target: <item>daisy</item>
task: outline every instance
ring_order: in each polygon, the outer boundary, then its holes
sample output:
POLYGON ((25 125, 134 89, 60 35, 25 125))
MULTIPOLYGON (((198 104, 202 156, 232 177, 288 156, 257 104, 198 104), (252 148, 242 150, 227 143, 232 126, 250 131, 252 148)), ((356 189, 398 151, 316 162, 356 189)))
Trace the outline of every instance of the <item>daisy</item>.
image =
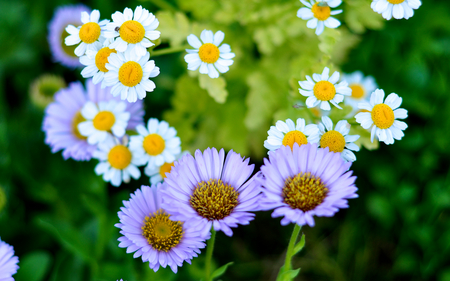
POLYGON ((258 210, 258 201, 260 197, 260 185, 251 176, 255 165, 248 165, 249 159, 244 159, 238 154, 231 150, 226 157, 223 148, 219 152, 214 148, 208 148, 203 153, 198 149, 195 153, 195 158, 188 154, 176 162, 170 173, 166 175, 165 183, 167 183, 168 188, 164 190, 162 207, 171 213, 174 220, 184 221, 188 225, 201 232, 202 237, 208 237, 212 226, 217 231, 222 230, 227 236, 232 236, 233 232, 230 227, 237 227, 238 224, 247 225, 256 216, 250 212, 258 210))
MULTIPOLYGON (((148 176, 150 177, 150 183, 153 184, 163 181, 166 177, 166 173, 170 173, 172 168, 174 165, 174 161, 172 162, 163 162, 165 163, 159 166, 153 166, 153 167, 149 165, 145 168, 144 173, 148 176)), ((175 156, 175 161, 181 159, 184 155, 189 154, 190 154, 189 151, 183 151, 185 152, 179 154, 175 156)))
POLYGON ((133 258, 141 257, 143 262, 149 262, 149 267, 156 272, 161 266, 165 268, 168 265, 174 273, 177 273, 178 267, 181 267, 184 261, 190 264, 192 259, 200 253, 200 249, 205 247, 204 239, 200 237, 199 232, 181 222, 174 219, 170 211, 166 210, 162 205, 162 195, 161 190, 166 186, 160 183, 152 186, 143 186, 132 194, 129 201, 123 201, 124 206, 118 213, 120 223, 114 225, 121 229, 119 234, 123 235, 118 239, 120 242, 119 247, 123 248, 127 248, 127 253, 135 252, 133 258))
POLYGON ((115 39, 110 47, 115 49, 119 52, 124 52, 131 49, 138 56, 144 56, 148 48, 155 45, 149 40, 157 40, 160 36, 160 32, 155 30, 158 27, 159 23, 155 16, 146 9, 141 6, 136 7, 133 17, 133 11, 129 8, 124 8, 124 13, 116 12, 112 15, 113 22, 107 24, 106 28, 105 37, 115 39))
POLYGON ((105 66, 111 53, 117 53, 116 50, 109 47, 110 43, 106 39, 104 44, 97 42, 93 44, 93 49, 86 51, 86 55, 80 57, 80 63, 86 66, 82 71, 81 75, 85 78, 93 77, 93 83, 97 84, 101 82, 102 89, 106 87, 104 80, 104 75, 109 71, 105 66))
POLYGON ((148 164, 147 167, 151 169, 162 165, 165 163, 171 163, 175 161, 175 156, 181 152, 181 141, 176 135, 176 131, 173 127, 169 127, 169 124, 165 121, 159 121, 155 118, 150 118, 148 121, 147 128, 141 125, 137 126, 136 129, 139 135, 131 136, 130 141, 130 148, 138 154, 142 156, 141 160, 143 165, 148 164))
POLYGON ((224 73, 229 70, 229 66, 233 64, 232 58, 234 58, 235 54, 231 52, 231 47, 227 44, 221 44, 224 38, 224 34, 222 31, 218 31, 214 34, 209 30, 203 30, 200 36, 201 41, 193 33, 187 37, 188 44, 196 49, 185 49, 189 53, 185 56, 185 60, 188 64, 188 70, 196 71, 200 66, 200 73, 207 74, 212 78, 219 78, 219 73, 224 73))
POLYGON ((13 247, 8 244, 4 242, 0 239, 0 280, 5 281, 15 281, 12 277, 17 271, 19 267, 17 264, 19 261, 17 256, 14 256, 14 251, 13 247))
POLYGON ((322 122, 318 126, 319 130, 315 137, 321 140, 318 143, 321 148, 325 148, 328 147, 330 152, 337 152, 341 153, 342 158, 346 161, 354 162, 356 158, 354 154, 351 150, 355 151, 359 151, 359 147, 355 144, 353 142, 359 139, 360 135, 348 135, 350 128, 350 124, 346 120, 342 120, 338 121, 333 131, 333 124, 332 120, 328 116, 322 117, 322 122))
POLYGON ((83 12, 89 12, 89 8, 83 5, 79 4, 77 5, 71 5, 61 6, 57 8, 53 17, 48 25, 48 34, 47 38, 52 56, 53 60, 60 63, 66 67, 73 68, 82 66, 79 61, 78 57, 74 54, 75 48, 74 46, 68 46, 64 43, 64 39, 69 35, 65 30, 65 26, 72 25, 77 26, 82 25, 79 15, 83 12))
POLYGON ((357 111, 359 102, 368 101, 370 94, 378 87, 375 80, 372 76, 364 76, 361 71, 356 71, 350 74, 344 74, 342 79, 347 82, 349 87, 352 91, 350 96, 346 98, 344 102, 352 106, 354 110, 353 114, 357 111))
MULTIPOLYGON (((55 101, 46 108, 42 129, 46 136, 45 141, 52 149, 53 154, 63 149, 63 159, 71 158, 78 161, 83 161, 90 160, 97 146, 89 144, 86 137, 80 134, 77 125, 85 120, 81 113, 82 107, 89 101, 93 102, 97 104, 103 101, 113 100, 120 101, 119 97, 115 98, 110 94, 110 88, 101 90, 100 85, 94 85, 91 79, 86 80, 87 92, 79 81, 72 83, 66 88, 62 89, 55 94, 54 99, 55 101)), ((126 110, 132 116, 129 120, 127 129, 132 130, 138 125, 143 123, 143 117, 144 113, 142 100, 134 104, 127 103, 126 110)))
POLYGON ((394 144, 394 139, 399 140, 404 136, 403 130, 407 129, 407 123, 395 119, 403 119, 407 118, 407 110, 398 107, 402 104, 402 99, 397 94, 392 93, 384 100, 385 92, 380 89, 376 89, 371 95, 369 103, 361 103, 357 106, 361 109, 369 111, 359 113, 355 116, 356 120, 364 129, 368 129, 373 125, 371 132, 371 139, 372 143, 375 135, 376 135, 379 141, 385 142, 385 144, 394 144))
POLYGON ((99 144, 97 149, 92 156, 100 161, 95 168, 95 173, 98 175, 103 175, 103 180, 106 182, 111 182, 112 185, 117 187, 121 185, 122 181, 129 184, 130 176, 135 179, 139 179, 141 175, 140 171, 137 167, 141 163, 138 161, 139 155, 137 155, 129 149, 126 137, 123 139, 123 143, 116 141, 118 139, 108 138, 103 142, 99 144))
POLYGON ((421 0, 374 0, 371 4, 371 8, 376 12, 382 15, 384 19, 391 20, 392 16, 396 19, 401 19, 403 18, 408 19, 413 16, 414 12, 413 9, 418 9, 421 5, 421 0))
POLYGON ((305 120, 301 118, 298 118, 295 125, 291 119, 288 119, 284 122, 280 120, 276 122, 276 126, 271 126, 268 132, 268 138, 264 142, 264 147, 271 151, 275 150, 283 146, 289 146, 292 148, 294 143, 296 143, 300 146, 309 142, 316 143, 319 141, 318 137, 314 137, 318 134, 318 129, 317 125, 313 124, 305 125, 305 120))
POLYGON ((77 44, 81 42, 75 50, 75 54, 79 57, 85 54, 86 50, 91 50, 95 48, 93 44, 99 40, 102 34, 102 29, 104 29, 109 20, 103 20, 99 22, 100 14, 98 10, 93 10, 90 15, 86 12, 81 12, 81 22, 84 24, 80 27, 76 27, 72 25, 67 25, 66 30, 70 35, 65 38, 65 44, 68 46, 72 46, 77 44))
POLYGON ((341 208, 348 208, 347 199, 359 197, 356 193, 357 189, 354 183, 356 178, 349 169, 352 162, 344 162, 339 154, 330 152, 326 149, 320 148, 312 144, 299 146, 295 143, 293 149, 283 147, 269 153, 269 159, 264 159, 264 164, 261 168, 262 176, 257 178, 263 185, 262 197, 259 202, 262 210, 274 210, 271 217, 284 217, 281 221, 282 226, 291 223, 295 223, 301 226, 307 224, 312 227, 316 224, 312 216, 322 216, 331 217, 341 208))
POLYGON ((341 4, 342 0, 310 0, 310 4, 305 0, 300 0, 307 8, 304 7, 299 9, 296 16, 302 19, 308 20, 307 27, 312 29, 316 29, 316 35, 320 35, 324 30, 324 26, 331 28, 336 28, 341 25, 340 21, 330 16, 335 15, 342 13, 342 10, 337 10, 331 11, 331 8, 335 8, 341 4))
POLYGON ((129 50, 124 53, 111 53, 105 66, 108 71, 104 76, 105 86, 112 86, 111 93, 115 96, 119 95, 122 100, 126 100, 131 103, 141 100, 146 97, 146 92, 152 92, 156 86, 154 82, 148 79, 158 76, 160 72, 159 67, 156 67, 154 60, 149 60, 150 55, 147 51, 143 56, 139 56, 129 50))
POLYGON ((338 108, 343 109, 337 104, 344 100, 344 96, 351 96, 351 90, 348 86, 348 82, 343 81, 338 84, 335 84, 338 82, 340 74, 336 71, 329 78, 329 68, 325 67, 321 75, 319 74, 313 74, 313 80, 310 76, 306 76, 307 81, 299 81, 300 88, 299 89, 300 94, 307 97, 306 104, 308 108, 314 107, 320 104, 320 108, 323 110, 331 110, 329 102, 334 105, 338 108))
POLYGON ((109 135, 110 131, 115 137, 120 137, 124 136, 128 121, 130 117, 130 113, 125 111, 126 107, 126 102, 118 102, 114 100, 111 100, 106 102, 101 102, 97 105, 92 102, 87 102, 81 110, 82 117, 86 120, 78 124, 78 129, 81 135, 87 137, 88 144, 96 144, 105 141, 109 135))

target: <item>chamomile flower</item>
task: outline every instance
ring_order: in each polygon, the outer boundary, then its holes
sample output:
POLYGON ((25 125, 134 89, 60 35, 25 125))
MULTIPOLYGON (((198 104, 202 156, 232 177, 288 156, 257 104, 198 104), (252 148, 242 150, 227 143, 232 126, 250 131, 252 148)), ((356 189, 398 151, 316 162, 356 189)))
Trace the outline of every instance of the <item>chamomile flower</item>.
POLYGON ((95 49, 93 44, 99 40, 102 34, 102 29, 104 29, 109 20, 103 20, 99 22, 100 14, 98 10, 93 10, 90 15, 86 12, 81 12, 81 22, 84 24, 80 27, 76 27, 72 25, 67 25, 66 30, 70 35, 65 38, 65 44, 69 46, 75 45, 81 42, 81 44, 77 46, 75 50, 75 54, 79 57, 85 54, 86 50, 95 49))
POLYGON ((119 52, 124 52, 131 49, 137 56, 144 56, 148 48, 154 45, 150 40, 157 40, 160 36, 160 32, 155 30, 158 27, 159 23, 155 16, 146 9, 139 6, 135 8, 134 16, 132 10, 129 8, 125 8, 123 13, 117 11, 112 16, 113 22, 107 24, 106 28, 105 37, 114 39, 114 42, 110 46, 110 48, 114 48, 119 52))
POLYGON ((373 142, 374 137, 376 136, 380 142, 385 142, 385 144, 394 144, 394 139, 399 140, 404 136, 403 130, 407 129, 407 125, 405 122, 396 120, 397 119, 403 119, 407 118, 407 110, 398 107, 402 104, 402 99, 397 94, 392 93, 384 100, 385 92, 380 89, 376 89, 371 95, 369 103, 360 103, 357 107, 368 112, 359 112, 355 117, 357 122, 365 129, 369 129, 373 125, 371 132, 371 141, 373 142))
POLYGON ((126 102, 118 102, 114 100, 111 100, 107 102, 100 102, 98 105, 92 102, 87 102, 81 110, 82 117, 86 120, 78 124, 78 129, 81 135, 87 137, 87 142, 90 144, 95 144, 103 142, 109 137, 111 132, 115 137, 120 137, 124 136, 127 125, 130 118, 130 113, 126 111, 126 102))
POLYGON ((319 130, 317 133, 316 137, 320 139, 318 143, 321 148, 325 148, 328 147, 330 152, 337 152, 341 153, 341 157, 348 162, 353 162, 356 160, 356 156, 354 154, 351 150, 355 151, 359 151, 359 147, 353 142, 359 139, 360 135, 348 135, 350 128, 350 124, 345 120, 339 120, 333 130, 333 124, 332 120, 328 116, 322 117, 322 122, 318 126, 319 130))
POLYGON ((80 63, 86 66, 82 71, 81 75, 85 78, 93 77, 92 81, 95 84, 101 83, 102 88, 106 87, 104 80, 104 75, 109 71, 105 66, 111 53, 117 53, 116 50, 109 47, 109 41, 106 39, 104 45, 99 42, 94 43, 93 49, 86 51, 86 55, 80 57, 80 63))
MULTIPOLYGON (((163 181, 166 177, 166 174, 171 172, 172 167, 174 166, 174 162, 163 162, 165 163, 160 166, 146 166, 145 170, 144 171, 145 174, 150 177, 150 183, 153 184, 163 181)), ((175 156, 175 161, 179 160, 181 158, 186 154, 190 154, 189 151, 185 151, 175 156)))
POLYGON ((308 20, 307 27, 312 29, 316 29, 315 34, 320 35, 324 31, 324 27, 332 28, 336 28, 341 25, 340 21, 330 16, 335 15, 342 13, 342 10, 336 10, 332 11, 331 8, 335 8, 341 4, 342 0, 311 0, 308 2, 305 0, 299 0, 307 7, 300 8, 297 13, 297 17, 302 18, 300 19, 308 20))
POLYGON ((187 37, 188 44, 196 49, 185 49, 189 53, 185 56, 185 60, 188 64, 188 70, 196 71, 200 67, 199 73, 207 74, 212 78, 219 78, 219 73, 224 73, 229 70, 229 66, 233 64, 232 58, 234 58, 235 54, 231 52, 231 47, 227 44, 221 44, 225 36, 222 31, 218 31, 214 34, 209 30, 203 30, 200 36, 201 41, 193 33, 187 37))
POLYGON ((314 107, 320 104, 320 108, 323 110, 331 110, 330 103, 338 108, 343 109, 337 104, 344 100, 344 96, 351 96, 351 90, 348 86, 348 82, 343 81, 338 84, 335 84, 338 82, 340 74, 336 70, 329 78, 329 68, 325 67, 321 75, 319 74, 313 74, 313 80, 310 76, 306 76, 307 81, 299 81, 300 88, 299 90, 300 94, 307 97, 306 104, 308 108, 314 107))
POLYGON ((294 143, 296 143, 300 146, 309 142, 313 143, 317 143, 319 139, 317 136, 318 131, 318 127, 314 124, 310 124, 305 126, 305 120, 301 118, 297 118, 296 124, 290 119, 288 119, 284 122, 280 120, 276 122, 276 126, 271 126, 268 132, 268 138, 264 142, 264 147, 271 151, 275 150, 283 146, 289 146, 292 148, 294 143))
POLYGON ((345 98, 344 102, 349 105, 353 106, 353 114, 358 110, 358 103, 368 101, 371 93, 378 87, 375 80, 372 76, 364 76, 361 71, 356 71, 350 74, 343 74, 342 80, 348 82, 348 86, 352 91, 350 96, 345 98))
POLYGON ((80 4, 76 5, 71 5, 61 6, 57 8, 53 17, 48 26, 48 36, 47 38, 52 56, 53 60, 60 63, 66 67, 73 68, 82 66, 79 61, 79 57, 74 54, 75 46, 68 46, 64 43, 64 39, 69 35, 64 29, 69 25, 79 26, 83 24, 80 19, 80 14, 83 12, 88 12, 90 9, 83 5, 80 4))
POLYGON ((95 168, 95 173, 98 175, 103 175, 103 180, 106 182, 111 182, 112 185, 117 187, 121 185, 122 181, 126 183, 130 182, 130 176, 136 180, 140 178, 141 174, 139 169, 136 167, 140 165, 138 158, 140 157, 129 149, 126 136, 121 142, 114 138, 108 138, 103 142, 99 144, 97 149, 92 156, 100 161, 95 168))
POLYGON ((374 0, 371 4, 371 8, 376 12, 382 15, 385 19, 389 20, 393 17, 396 19, 401 19, 403 18, 408 19, 413 16, 414 12, 413 9, 418 9, 421 5, 421 0, 374 0))
POLYGON ((141 125, 137 126, 136 129, 139 135, 131 136, 130 141, 130 149, 134 151, 139 155, 141 155, 141 161, 143 165, 147 164, 150 169, 161 166, 165 163, 171 163, 175 161, 176 157, 181 151, 181 141, 176 135, 176 131, 173 127, 169 127, 169 124, 165 121, 159 121, 155 118, 150 118, 148 121, 147 128, 141 125))
POLYGON ((14 250, 12 246, 4 242, 0 239, 0 280, 3 281, 14 281, 14 278, 11 276, 16 273, 19 266, 17 265, 19 261, 17 256, 14 256, 14 250))
POLYGON ((146 97, 146 92, 152 92, 156 86, 154 82, 148 79, 158 76, 160 72, 159 67, 155 66, 155 62, 153 60, 149 60, 150 56, 149 52, 146 52, 143 56, 139 56, 134 52, 128 50, 124 53, 111 53, 108 58, 108 63, 104 64, 108 71, 104 76, 105 86, 112 86, 111 93, 115 96, 120 96, 121 100, 126 100, 131 103, 141 100, 146 97))

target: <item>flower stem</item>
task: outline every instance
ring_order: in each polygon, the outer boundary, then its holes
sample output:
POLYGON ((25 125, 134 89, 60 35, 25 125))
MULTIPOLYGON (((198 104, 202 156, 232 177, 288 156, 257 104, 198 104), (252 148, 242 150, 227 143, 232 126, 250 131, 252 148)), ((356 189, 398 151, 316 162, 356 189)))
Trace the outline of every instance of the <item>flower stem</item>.
POLYGON ((190 46, 184 45, 186 46, 172 47, 163 49, 159 50, 158 50, 151 52, 151 57, 163 55, 180 52, 185 51, 185 49, 193 48, 190 46))
POLYGON ((211 275, 212 262, 212 258, 214 247, 215 240, 216 234, 216 230, 215 232, 214 227, 212 227, 211 232, 211 238, 208 240, 207 245, 206 258, 205 267, 206 281, 210 281, 212 280, 211 275))
POLYGON ((278 273, 277 281, 284 280, 280 277, 284 274, 283 273, 291 270, 291 262, 292 258, 295 254, 294 250, 298 236, 302 227, 297 224, 296 223, 289 242, 284 265, 280 270, 279 275, 278 273))

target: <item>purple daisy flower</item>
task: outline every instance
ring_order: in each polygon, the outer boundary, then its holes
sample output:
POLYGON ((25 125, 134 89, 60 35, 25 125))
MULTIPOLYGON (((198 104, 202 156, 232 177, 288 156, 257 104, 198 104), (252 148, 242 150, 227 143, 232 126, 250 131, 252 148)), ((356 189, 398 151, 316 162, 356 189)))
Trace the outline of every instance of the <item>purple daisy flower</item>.
POLYGON ((14 256, 14 251, 13 247, 8 244, 4 242, 0 239, 0 280, 3 281, 14 281, 14 278, 12 278, 12 275, 14 275, 19 267, 17 264, 19 261, 17 256, 14 256))
POLYGON ((174 219, 183 221, 201 232, 203 237, 208 236, 213 225, 216 231, 222 230, 227 236, 232 236, 233 232, 230 227, 235 227, 239 224, 246 225, 254 218, 254 214, 249 212, 258 210, 258 202, 261 190, 259 183, 250 177, 254 169, 254 165, 248 165, 250 158, 244 159, 238 154, 231 150, 226 157, 223 148, 219 152, 214 148, 208 148, 202 153, 199 149, 195 153, 195 158, 191 155, 186 155, 175 163, 165 180, 168 186, 163 192, 163 207, 171 213, 174 219))
POLYGON ((161 191, 166 188, 165 184, 160 183, 150 186, 143 186, 134 193, 129 201, 123 201, 124 206, 118 213, 121 222, 114 225, 122 230, 120 232, 123 236, 118 239, 120 242, 119 247, 123 248, 127 248, 127 253, 135 252, 133 258, 141 257, 143 262, 149 262, 149 267, 156 272, 160 266, 165 267, 168 265, 175 274, 179 266, 180 268, 185 260, 189 265, 193 257, 197 257, 200 252, 200 249, 205 247, 204 239, 200 237, 200 233, 192 228, 187 227, 183 222, 172 220, 170 211, 164 209, 161 205, 161 191))
POLYGON ((294 144, 293 150, 288 146, 269 152, 269 159, 264 159, 264 164, 261 168, 262 177, 257 177, 263 186, 263 194, 260 204, 262 210, 273 210, 272 217, 284 217, 281 221, 282 226, 291 223, 296 223, 301 226, 307 224, 312 227, 315 223, 312 216, 333 216, 339 209, 348 207, 347 199, 357 198, 355 182, 356 178, 349 169, 352 162, 345 162, 341 157, 340 153, 329 152, 328 148, 323 149, 311 144, 299 146, 294 144))
POLYGON ((78 4, 80 5, 71 5, 61 6, 57 8, 51 21, 49 22, 48 27, 49 32, 47 37, 54 62, 58 62, 67 67, 72 68, 81 67, 82 65, 79 61, 79 59, 74 52, 76 46, 65 46, 64 39, 69 35, 64 29, 70 24, 76 26, 82 25, 81 18, 81 12, 90 12, 90 9, 84 5, 78 4))
MULTIPOLYGON (((115 100, 120 101, 120 97, 113 97, 110 92, 110 88, 102 89, 99 84, 94 85, 91 79, 86 80, 87 90, 87 94, 80 81, 72 83, 67 87, 57 92, 54 97, 55 101, 46 108, 42 129, 46 134, 45 142, 50 145, 52 149, 52 154, 62 149, 64 159, 72 158, 78 161, 83 161, 90 160, 94 151, 96 150, 97 146, 88 144, 86 137, 82 136, 78 130, 78 124, 85 121, 80 112, 85 103, 89 101, 97 103, 101 101, 115 100)), ((136 126, 143 123, 143 117, 144 113, 142 100, 132 104, 127 102, 127 106, 126 110, 131 116, 128 122, 127 130, 134 130, 136 126)))

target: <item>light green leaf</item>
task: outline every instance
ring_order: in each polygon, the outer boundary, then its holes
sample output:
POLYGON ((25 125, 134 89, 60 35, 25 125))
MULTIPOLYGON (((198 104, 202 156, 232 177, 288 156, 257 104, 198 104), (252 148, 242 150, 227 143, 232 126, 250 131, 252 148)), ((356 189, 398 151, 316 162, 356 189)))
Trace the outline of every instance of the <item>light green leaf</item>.
POLYGON ((211 78, 207 75, 203 74, 204 75, 199 75, 199 84, 201 88, 207 90, 208 93, 216 102, 221 103, 225 103, 226 99, 227 99, 228 93, 226 89, 226 82, 224 78, 222 77, 215 78, 211 78))
POLYGON ((212 280, 221 276, 226 272, 227 268, 233 264, 235 262, 230 262, 220 267, 213 272, 211 278, 212 276, 212 280))
POLYGON ((289 281, 293 280, 298 275, 300 271, 300 267, 299 269, 284 271, 277 279, 277 281, 289 281))
POLYGON ((302 234, 301 240, 295 245, 293 255, 294 255, 301 251, 303 248, 305 244, 305 236, 306 235, 302 234))
POLYGON ((184 13, 178 12, 174 14, 168 11, 159 11, 156 15, 160 23, 158 29, 161 33, 161 39, 164 41, 169 41, 171 46, 171 47, 175 47, 183 45, 182 44, 190 33, 190 25, 188 19, 184 13))

